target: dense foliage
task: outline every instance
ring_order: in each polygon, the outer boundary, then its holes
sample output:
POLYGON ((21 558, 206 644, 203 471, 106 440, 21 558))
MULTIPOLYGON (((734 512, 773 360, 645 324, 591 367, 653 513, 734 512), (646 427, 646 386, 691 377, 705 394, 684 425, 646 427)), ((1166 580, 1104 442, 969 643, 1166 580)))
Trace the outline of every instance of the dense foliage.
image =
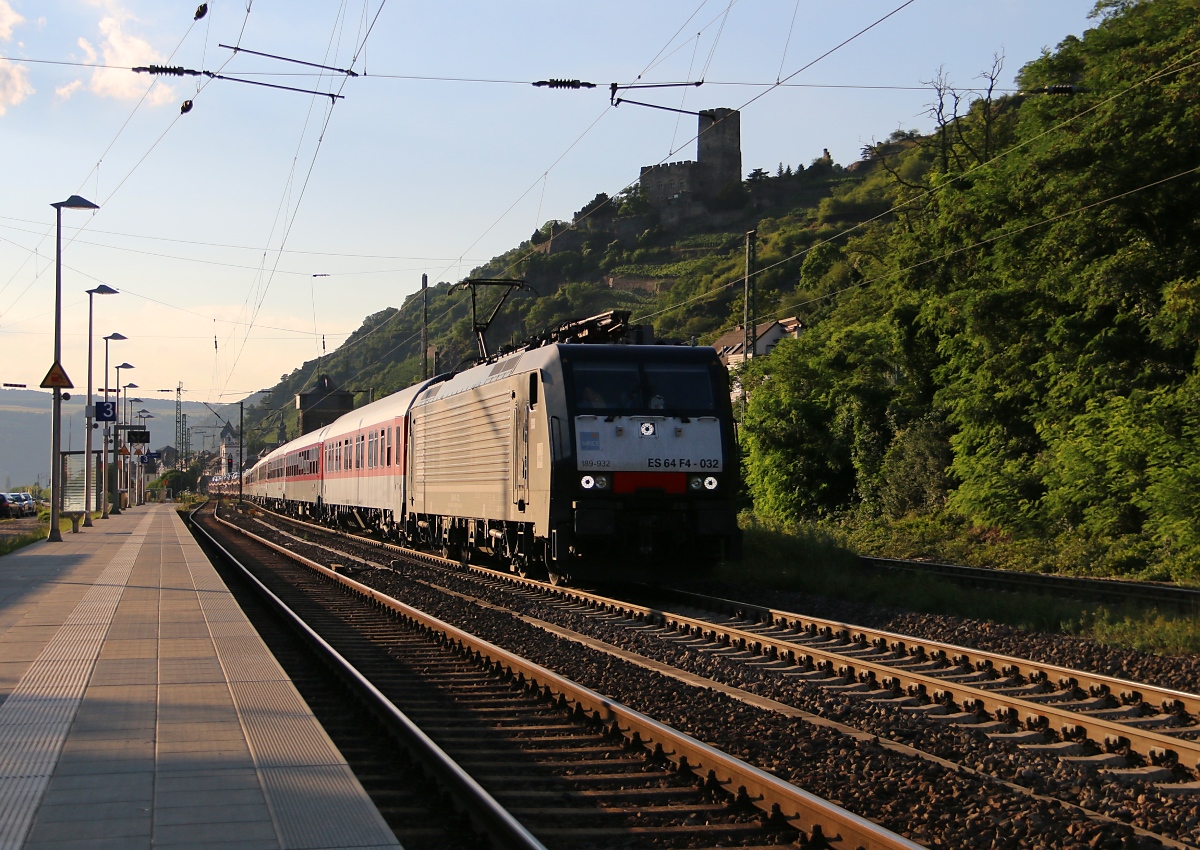
MULTIPOLYGON (((887 526, 903 531, 911 554, 941 554, 937 541, 973 535, 1070 570, 1200 578, 1200 276, 1198 183, 1200 102, 1200 3, 1190 0, 1101 3, 1097 26, 1021 69, 1022 96, 977 99, 963 116, 948 115, 937 133, 890 157, 888 199, 899 206, 894 225, 868 227, 828 252, 808 280, 809 332, 751 369, 747 435, 749 482, 759 508, 782 518, 839 514, 859 541, 887 526), (1035 92, 1060 83, 1076 87, 1071 96, 1035 92)), ((899 538, 885 533, 874 539, 886 547, 899 538)))

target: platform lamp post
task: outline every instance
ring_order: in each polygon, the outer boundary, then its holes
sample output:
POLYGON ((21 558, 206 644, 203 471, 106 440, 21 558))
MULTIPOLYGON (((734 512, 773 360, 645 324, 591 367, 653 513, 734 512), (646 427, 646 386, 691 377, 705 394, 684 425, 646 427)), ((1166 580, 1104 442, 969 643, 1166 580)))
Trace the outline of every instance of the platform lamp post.
POLYGON ((92 454, 93 436, 92 436, 94 413, 93 382, 93 296, 117 294, 117 290, 104 284, 101 284, 95 288, 86 291, 89 297, 88 324, 88 392, 86 412, 86 429, 85 502, 84 527, 93 527, 91 516, 93 484, 92 454))
MULTIPOLYGON (((146 472, 140 460, 137 469, 139 504, 145 504, 146 472)), ((136 413, 139 420, 139 428, 144 430, 146 426, 147 420, 155 418, 147 409, 143 408, 136 413)), ((149 444, 147 444, 147 454, 149 450, 149 444)))
MULTIPOLYGON (((110 433, 112 430, 108 421, 106 419, 103 436, 102 461, 101 467, 102 471, 102 492, 101 499, 102 519, 109 519, 108 494, 108 453, 110 433)), ((104 390, 105 403, 107 403, 109 388, 108 384, 109 342, 114 341, 121 341, 128 338, 119 333, 115 332, 104 337, 105 345, 104 390)))
MULTIPOLYGON (((62 536, 59 528, 62 478, 61 433, 61 405, 63 384, 70 388, 69 382, 55 380, 53 388, 52 429, 51 512, 49 533, 47 538, 48 542, 62 542, 62 536)), ((67 200, 51 204, 56 210, 55 308, 54 331, 54 363, 50 373, 59 373, 54 377, 66 379, 61 366, 62 308, 62 267, 61 256, 62 248, 61 217, 62 209, 99 209, 97 205, 77 195, 72 195, 67 200)))
POLYGON ((120 427, 122 420, 122 407, 120 370, 136 368, 127 362, 116 366, 116 387, 117 419, 114 428, 113 446, 114 452, 114 464, 116 468, 116 492, 114 496, 113 505, 111 513, 118 516, 121 512, 120 497, 122 468, 121 457, 119 453, 120 441, 120 427))
MULTIPOLYGON (((127 409, 124 414, 126 426, 124 443, 127 453, 129 448, 128 429, 133 425, 132 402, 141 403, 141 398, 131 400, 128 395, 128 390, 138 388, 138 384, 130 382, 124 385, 124 405, 127 409)), ((131 489, 131 480, 133 476, 131 470, 131 454, 126 454, 123 461, 126 492, 131 489)), ((136 501, 130 494, 130 507, 136 506, 136 501)))
POLYGON ((125 414, 125 401, 130 393, 130 387, 138 387, 135 383, 122 384, 119 378, 116 384, 116 427, 116 436, 113 440, 113 444, 121 447, 116 450, 116 503, 121 504, 121 486, 128 488, 128 478, 130 478, 130 462, 125 458, 129 455, 120 455, 120 449, 130 450, 128 443, 128 432, 123 430, 121 426, 129 427, 130 422, 125 414), (122 437, 123 432, 126 436, 122 437))

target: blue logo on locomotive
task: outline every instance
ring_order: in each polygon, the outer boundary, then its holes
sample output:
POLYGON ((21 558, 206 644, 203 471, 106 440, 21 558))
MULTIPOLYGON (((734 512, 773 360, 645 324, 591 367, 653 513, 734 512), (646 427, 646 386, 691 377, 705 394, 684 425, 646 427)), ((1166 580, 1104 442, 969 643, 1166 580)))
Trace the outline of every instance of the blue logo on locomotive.
POLYGON ((600 436, 599 432, 580 432, 580 449, 583 451, 601 451, 601 446, 600 436))

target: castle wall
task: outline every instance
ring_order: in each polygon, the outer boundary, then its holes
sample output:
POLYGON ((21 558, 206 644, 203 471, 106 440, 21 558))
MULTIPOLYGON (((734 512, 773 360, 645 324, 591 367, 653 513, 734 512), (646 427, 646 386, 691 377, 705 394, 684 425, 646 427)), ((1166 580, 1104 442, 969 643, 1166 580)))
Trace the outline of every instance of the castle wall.
POLYGON ((662 207, 670 200, 687 194, 698 193, 701 189, 701 179, 699 163, 688 161, 642 167, 640 174, 640 183, 650 203, 656 207, 662 207))

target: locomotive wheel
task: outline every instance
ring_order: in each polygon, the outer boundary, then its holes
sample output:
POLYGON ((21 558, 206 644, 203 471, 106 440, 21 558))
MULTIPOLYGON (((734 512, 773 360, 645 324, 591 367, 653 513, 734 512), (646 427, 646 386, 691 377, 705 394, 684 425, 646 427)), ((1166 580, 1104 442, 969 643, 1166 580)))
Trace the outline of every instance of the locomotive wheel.
POLYGON ((469 546, 452 544, 443 544, 441 548, 442 557, 448 560, 457 561, 461 568, 465 570, 470 561, 470 550, 469 546))

